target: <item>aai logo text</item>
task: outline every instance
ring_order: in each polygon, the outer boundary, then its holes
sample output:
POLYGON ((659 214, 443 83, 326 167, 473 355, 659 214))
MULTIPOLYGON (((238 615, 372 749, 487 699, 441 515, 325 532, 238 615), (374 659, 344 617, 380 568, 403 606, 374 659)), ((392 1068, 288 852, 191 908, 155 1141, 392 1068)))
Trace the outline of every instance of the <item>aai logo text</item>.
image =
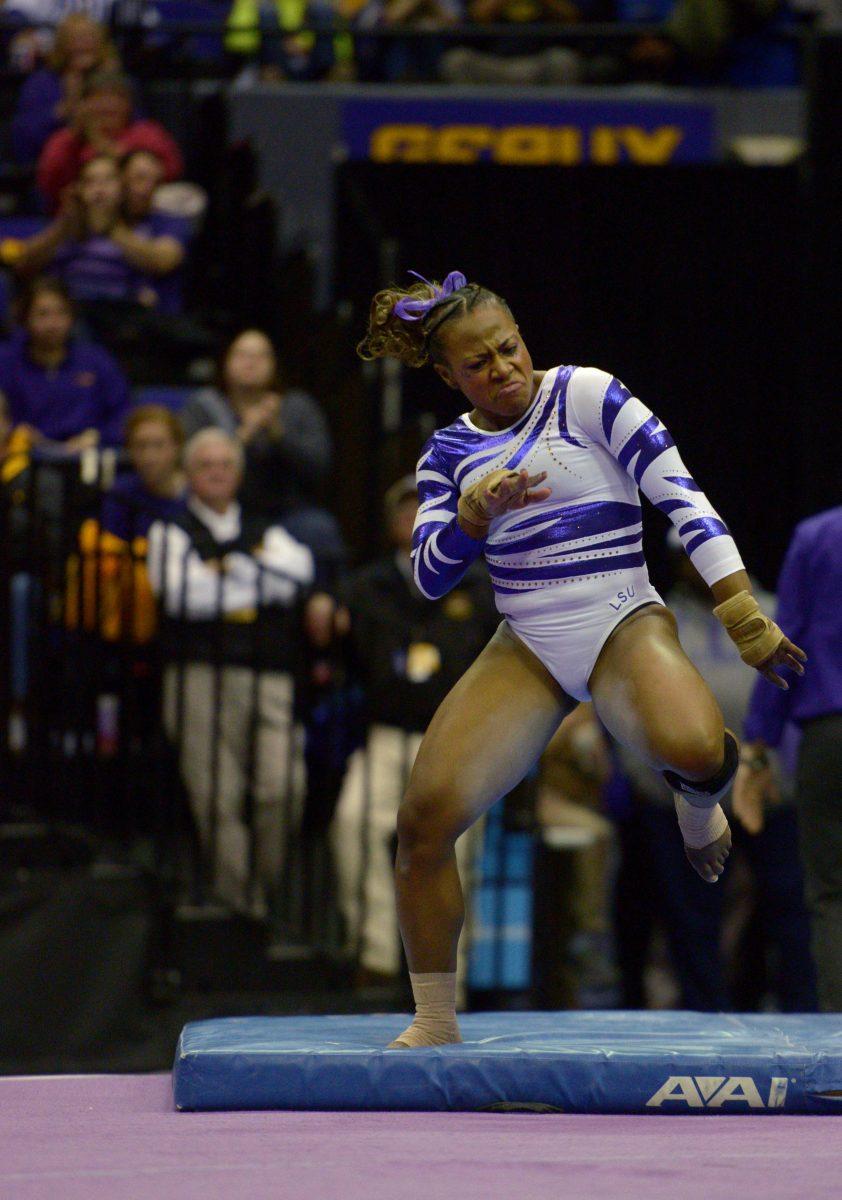
POLYGON ((742 1104, 751 1109, 782 1109, 785 1104, 788 1082, 787 1077, 771 1077, 768 1095, 765 1101, 757 1084, 751 1077, 683 1076, 671 1076, 646 1102, 646 1107, 660 1108, 665 1105, 682 1104, 691 1109, 721 1109, 728 1104, 742 1104))

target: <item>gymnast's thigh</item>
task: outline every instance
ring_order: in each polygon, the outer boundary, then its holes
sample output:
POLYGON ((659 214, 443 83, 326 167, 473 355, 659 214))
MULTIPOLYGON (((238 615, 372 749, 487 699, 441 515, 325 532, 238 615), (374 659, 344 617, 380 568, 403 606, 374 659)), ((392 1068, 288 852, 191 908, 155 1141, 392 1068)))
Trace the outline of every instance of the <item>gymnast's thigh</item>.
POLYGON ((675 619, 666 607, 651 605, 634 614, 618 626, 603 648, 588 682, 598 717, 616 740, 636 752, 659 771, 667 767, 699 776, 704 773, 707 759, 721 757, 724 729, 721 711, 706 681, 686 655, 678 639, 675 619))
POLYGON ((458 835, 521 780, 540 755, 573 703, 542 663, 502 622, 486 647, 442 702, 425 734, 410 777, 404 808, 448 833, 458 835))

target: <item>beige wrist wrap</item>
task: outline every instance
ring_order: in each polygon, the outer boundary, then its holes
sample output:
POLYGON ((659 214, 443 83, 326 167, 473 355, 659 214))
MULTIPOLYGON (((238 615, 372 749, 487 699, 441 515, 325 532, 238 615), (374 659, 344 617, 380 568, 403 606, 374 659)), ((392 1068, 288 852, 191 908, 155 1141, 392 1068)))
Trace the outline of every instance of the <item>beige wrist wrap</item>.
POLYGON ((754 597, 748 591, 744 590, 713 608, 713 613, 720 621, 737 647, 743 661, 749 666, 756 667, 771 656, 784 638, 784 634, 776 624, 762 613, 754 597))

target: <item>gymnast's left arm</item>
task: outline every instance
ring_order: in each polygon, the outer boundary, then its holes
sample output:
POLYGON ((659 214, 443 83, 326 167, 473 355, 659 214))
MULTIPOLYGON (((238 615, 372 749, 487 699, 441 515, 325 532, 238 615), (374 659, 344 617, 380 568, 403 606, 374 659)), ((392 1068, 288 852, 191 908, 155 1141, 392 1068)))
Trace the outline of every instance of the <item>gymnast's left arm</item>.
POLYGON ((784 665, 803 675, 806 656, 760 608, 752 593, 750 580, 729 530, 688 471, 666 426, 618 380, 597 368, 577 368, 569 384, 570 415, 588 436, 606 448, 653 504, 671 520, 690 559, 711 590, 715 602, 714 612, 736 645, 743 660, 779 688, 787 689, 787 684, 774 669, 784 665))

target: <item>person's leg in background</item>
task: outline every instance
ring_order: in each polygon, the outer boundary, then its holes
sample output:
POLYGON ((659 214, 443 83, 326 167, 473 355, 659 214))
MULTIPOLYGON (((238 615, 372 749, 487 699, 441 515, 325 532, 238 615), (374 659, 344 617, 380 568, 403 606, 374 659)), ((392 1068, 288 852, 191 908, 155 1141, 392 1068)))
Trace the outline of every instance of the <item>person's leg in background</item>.
POLYGON ((624 1009, 642 1009, 647 1007, 645 975, 658 908, 656 873, 651 866, 651 834, 641 813, 647 802, 632 796, 628 807, 616 825, 619 851, 613 891, 613 910, 615 953, 620 979, 620 1007, 624 1009))
POLYGON ((649 860, 658 913, 664 925, 670 958, 680 990, 682 1008, 699 1011, 721 1011, 729 1007, 725 986, 720 951, 720 936, 725 889, 709 885, 689 868, 674 814, 670 808, 649 804, 642 809, 641 818, 644 844, 649 847, 649 860))
POLYGON ((207 866, 207 882, 217 898, 240 912, 249 908, 248 892, 250 847, 249 831, 243 820, 243 803, 247 781, 245 767, 249 731, 250 697, 250 673, 243 668, 213 666, 205 663, 187 663, 166 668, 164 687, 164 718, 166 733, 179 748, 181 773, 207 866))
POLYGON ((242 684, 250 689, 250 695, 242 699, 250 706, 255 703, 253 745, 254 763, 248 764, 254 802, 254 850, 253 879, 256 905, 268 902, 277 891, 284 897, 285 872, 294 859, 293 844, 299 833, 306 786, 303 728, 294 722, 294 683, 291 676, 281 672, 248 670, 242 684))
POLYGON ((764 829, 756 836, 741 834, 737 843, 750 862, 757 886, 757 919, 767 949, 772 951, 771 975, 770 982, 781 1010, 785 1012, 811 1012, 817 1010, 816 975, 810 948, 810 931, 809 916, 805 905, 803 877, 800 861, 792 855, 792 847, 797 841, 797 814, 792 804, 768 809, 764 829))
POLYGON ((390 981, 398 977, 401 959, 399 935, 396 922, 393 879, 394 843, 398 807, 420 738, 395 727, 374 726, 369 732, 366 746, 354 752, 349 763, 330 833, 338 890, 339 903, 346 929, 346 944, 349 952, 357 955, 359 982, 390 981))
POLYGON ((811 922, 811 941, 817 974, 819 1006, 823 1012, 842 1012, 842 713, 812 720, 804 725, 798 764, 796 792, 800 844, 804 870, 805 893, 811 922))

